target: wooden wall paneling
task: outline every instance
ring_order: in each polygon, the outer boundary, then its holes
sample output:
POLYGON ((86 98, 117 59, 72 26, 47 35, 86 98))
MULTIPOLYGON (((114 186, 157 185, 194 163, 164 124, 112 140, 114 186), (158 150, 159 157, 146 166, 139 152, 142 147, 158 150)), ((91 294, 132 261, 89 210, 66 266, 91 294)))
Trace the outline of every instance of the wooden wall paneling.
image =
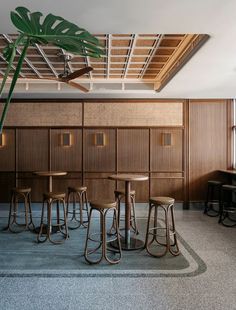
POLYGON ((18 129, 18 141, 17 145, 18 149, 18 171, 27 171, 48 170, 49 168, 49 162, 48 153, 49 155, 48 130, 46 129, 18 129))
POLYGON ((189 100, 186 100, 184 103, 184 136, 183 153, 182 160, 183 158, 184 180, 184 206, 183 204, 184 209, 189 209, 189 100))
POLYGON ((15 130, 13 129, 5 129, 4 131, 3 129, 4 141, 5 145, 1 147, 0 148, 0 171, 15 171, 15 130))
POLYGON ((112 180, 109 180, 108 177, 110 174, 101 173, 101 174, 96 173, 96 174, 91 173, 93 174, 86 173, 85 178, 85 184, 88 188, 88 197, 89 201, 94 200, 98 200, 109 199, 113 201, 114 201, 114 191, 116 186, 116 182, 112 180))
POLYGON ((48 160, 49 160, 48 156, 49 152, 48 145, 48 129, 18 129, 18 139, 17 144, 18 152, 18 171, 29 171, 44 170, 48 170, 48 160))
POLYGON ((53 190, 56 192, 67 192, 68 187, 71 186, 78 187, 83 185, 82 178, 82 174, 80 173, 72 173, 74 174, 68 173, 69 174, 63 177, 57 177, 53 178, 53 190))
POLYGON ((140 172, 149 170, 149 133, 148 129, 118 129, 118 150, 117 154, 118 158, 118 172, 140 172))
POLYGON ((84 152, 83 156, 84 160, 84 171, 93 172, 93 171, 100 172, 105 172, 107 171, 114 172, 116 168, 116 152, 115 129, 101 129, 84 129, 84 152), (99 147, 95 145, 95 136, 96 132, 104 132, 106 141, 105 146, 99 147))
POLYGON ((170 129, 151 129, 151 171, 183 171, 183 129, 170 129), (167 146, 163 145, 163 134, 167 133, 171 135, 171 145, 167 146))
POLYGON ((31 197, 33 202, 42 202, 43 198, 43 193, 48 192, 48 178, 46 177, 38 177, 30 173, 20 173, 18 180, 18 186, 21 187, 31 187, 31 197))
POLYGON ((51 129, 51 162, 52 170, 75 171, 81 171, 82 159, 82 134, 81 129, 51 129), (71 146, 62 146, 61 141, 61 135, 64 133, 69 133, 71 136, 71 146))
POLYGON ((149 127, 154 126, 182 126, 183 122, 183 101, 177 101, 179 100, 172 101, 168 101, 132 100, 127 101, 123 100, 121 101, 100 101, 86 102, 84 114, 84 126, 113 126, 118 127, 122 126, 126 127, 145 126, 149 127))
POLYGON ((229 169, 233 169, 233 164, 234 158, 233 160, 234 153, 233 155, 234 150, 234 146, 233 131, 234 122, 233 109, 233 100, 227 100, 227 120, 228 120, 227 124, 228 128, 227 133, 228 131, 227 138, 227 168, 229 169))
POLYGON ((10 202, 11 190, 15 185, 15 173, 13 172, 0 172, 0 202, 4 202, 6 203, 10 202))
POLYGON ((204 200, 206 195, 207 181, 210 179, 214 179, 219 177, 218 169, 227 169, 228 164, 227 143, 228 132, 227 117, 227 100, 190 100, 189 135, 189 190, 190 200, 204 200))
POLYGON ((155 197, 156 196, 164 196, 171 197, 178 201, 183 201, 184 197, 184 182, 183 178, 177 178, 171 177, 173 178, 151 178, 151 196, 155 197))

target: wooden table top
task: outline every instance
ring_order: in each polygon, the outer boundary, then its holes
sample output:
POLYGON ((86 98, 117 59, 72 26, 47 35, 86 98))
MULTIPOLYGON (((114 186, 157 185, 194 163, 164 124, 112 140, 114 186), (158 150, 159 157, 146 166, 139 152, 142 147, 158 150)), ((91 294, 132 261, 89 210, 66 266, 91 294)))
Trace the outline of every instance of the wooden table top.
POLYGON ((149 179, 149 177, 144 175, 128 174, 113 174, 115 175, 110 175, 108 178, 112 180, 129 181, 144 181, 149 179))
POLYGON ((67 172, 61 171, 37 171, 33 173, 40 176, 62 176, 67 175, 67 172))
POLYGON ((227 170, 221 169, 223 170, 218 170, 221 172, 230 174, 235 175, 236 175, 236 169, 225 169, 227 170))

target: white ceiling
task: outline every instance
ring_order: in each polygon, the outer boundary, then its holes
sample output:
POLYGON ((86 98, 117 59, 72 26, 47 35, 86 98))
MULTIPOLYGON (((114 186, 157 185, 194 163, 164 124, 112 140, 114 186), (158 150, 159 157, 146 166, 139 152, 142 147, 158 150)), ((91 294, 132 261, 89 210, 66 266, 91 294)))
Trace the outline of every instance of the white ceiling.
MULTIPOLYGON (((63 17, 87 29, 92 33, 169 33, 205 33, 212 36, 205 44, 168 84, 159 94, 152 91, 124 94, 120 92, 109 94, 109 91, 101 90, 96 95, 96 91, 88 95, 79 94, 73 90, 51 92, 50 96, 61 95, 76 97, 110 97, 129 97, 176 98, 236 98, 236 0, 230 0, 164 0, 121 0, 117 1, 107 0, 68 0, 64 1, 52 0, 40 0, 36 1, 28 0, 7 0, 1 5, 0 16, 0 33, 12 33, 16 32, 10 21, 9 12, 18 6, 25 6, 32 11, 39 10, 45 14, 52 13, 63 17)), ((40 91, 35 91, 34 97, 41 93, 40 91)))

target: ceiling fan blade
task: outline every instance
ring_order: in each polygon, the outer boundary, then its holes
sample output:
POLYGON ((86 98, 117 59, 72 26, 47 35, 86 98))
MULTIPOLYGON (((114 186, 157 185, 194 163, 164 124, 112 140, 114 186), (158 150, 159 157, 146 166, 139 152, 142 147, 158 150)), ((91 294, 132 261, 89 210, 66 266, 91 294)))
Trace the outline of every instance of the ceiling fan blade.
POLYGON ((69 81, 65 83, 67 83, 67 84, 80 90, 87 93, 88 91, 89 93, 89 90, 81 85, 77 83, 72 81, 69 81))
POLYGON ((91 67, 87 67, 83 68, 79 70, 77 70, 65 77, 62 77, 62 81, 66 82, 70 80, 72 80, 81 76, 93 70, 93 68, 91 67))

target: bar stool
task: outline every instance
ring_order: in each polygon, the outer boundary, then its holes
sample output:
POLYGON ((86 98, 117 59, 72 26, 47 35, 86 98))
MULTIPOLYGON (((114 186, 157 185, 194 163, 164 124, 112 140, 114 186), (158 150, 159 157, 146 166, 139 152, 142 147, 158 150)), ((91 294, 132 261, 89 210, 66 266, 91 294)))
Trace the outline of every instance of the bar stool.
POLYGON ((82 226, 82 227, 86 228, 87 227, 86 223, 88 223, 89 213, 88 205, 87 192, 87 187, 83 186, 81 187, 68 187, 67 206, 66 211, 67 219, 69 214, 73 214, 72 215, 69 221, 68 226, 69 229, 76 229, 82 226), (87 220, 85 221, 84 222, 83 215, 83 211, 86 211, 87 215, 87 220), (72 197, 72 199, 73 207, 71 211, 70 209, 70 202, 72 197), (80 203, 78 207, 76 206, 77 202, 80 203), (79 219, 77 219, 77 215, 79 215, 79 219), (85 204, 85 209, 84 207, 85 204))
POLYGON ((35 228, 33 222, 32 216, 31 201, 31 188, 20 188, 16 187, 11 190, 11 199, 10 208, 9 212, 8 225, 6 229, 10 229, 8 230, 14 233, 24 231, 22 230, 18 231, 13 229, 13 225, 15 224, 15 225, 20 227, 24 227, 24 230, 34 230, 35 228), (19 200, 23 200, 24 208, 24 212, 23 210, 25 221, 24 223, 18 223, 17 220, 18 216, 19 218, 19 214, 18 210, 19 208, 18 204, 19 200))
POLYGON ((174 208, 174 199, 169 197, 152 197, 149 201, 149 211, 147 227, 145 247, 148 253, 152 256, 157 257, 161 257, 165 255, 169 251, 172 255, 176 256, 180 253, 177 240, 175 226, 173 206, 174 208), (165 214, 164 221, 165 227, 158 227, 158 210, 159 208, 163 209, 165 214), (159 254, 153 252, 150 248, 154 241, 156 242, 156 245, 165 247, 165 251, 159 254), (158 235, 158 230, 164 230, 165 232, 165 243, 159 241, 157 237, 164 237, 164 236, 158 235), (154 221, 152 229, 150 227, 150 222, 151 218, 152 210, 154 210, 154 221), (171 234, 174 240, 172 245, 171 242, 171 234), (151 241, 149 241, 149 235, 153 236, 152 237, 151 241), (168 219, 171 217, 172 225, 168 219), (176 250, 173 250, 175 246, 176 250))
POLYGON ((91 208, 89 218, 87 234, 84 253, 85 259, 88 263, 93 264, 97 264, 101 262, 103 258, 110 264, 115 264, 119 263, 122 255, 121 250, 121 246, 119 233, 117 207, 117 203, 109 201, 94 201, 90 203, 91 208), (116 228, 116 232, 115 236, 107 240, 106 225, 106 217, 109 211, 113 211, 114 215, 116 228), (90 233, 91 227, 92 217, 92 213, 97 210, 100 214, 100 232, 90 233), (113 242, 111 241, 116 241, 118 245, 118 250, 112 249, 107 248, 107 243, 113 242), (107 256, 107 251, 111 251, 114 253, 118 253, 118 259, 112 259, 107 256), (88 244, 89 240, 93 242, 98 243, 97 247, 91 250, 88 250, 88 244), (96 259, 92 259, 89 257, 93 254, 97 255, 100 248, 102 248, 102 252, 100 258, 96 259), (100 236, 101 237, 95 240, 96 236, 100 236))
MULTIPOLYGON (((136 194, 134 190, 130 190, 131 206, 130 225, 130 226, 135 235, 138 235, 139 233, 139 232, 136 219, 135 208, 135 194, 136 194)), ((126 219, 121 218, 121 200, 125 198, 125 191, 123 190, 115 190, 114 192, 118 207, 118 220, 119 230, 124 230, 124 228, 121 228, 120 225, 120 221, 124 221, 126 219)), ((111 227, 109 231, 109 234, 114 234, 111 232, 115 230, 115 222, 113 217, 113 222, 111 227)))
POLYGON ((236 186, 232 185, 228 185, 224 184, 226 185, 222 185, 221 199, 220 204, 220 210, 219 214, 220 214, 218 223, 220 223, 225 226, 227 227, 231 227, 236 226, 236 218, 233 218, 229 215, 236 213, 236 205, 234 201, 233 203, 233 195, 236 194, 236 186), (233 224, 229 224, 225 223, 226 218, 227 219, 233 224))
POLYGON ((48 240, 54 244, 59 244, 63 243, 65 239, 69 238, 68 232, 66 215, 65 198, 66 194, 64 193, 56 193, 51 192, 47 193, 43 193, 43 202, 41 218, 40 229, 38 234, 37 241, 40 243, 44 242, 48 240), (51 236, 51 234, 56 232, 60 232, 64 239, 60 240, 53 240, 51 236), (56 205, 56 224, 52 223, 52 210, 55 203, 56 205), (47 213, 46 211, 47 219, 47 224, 44 223, 44 215, 45 203, 47 206, 47 213), (62 214, 63 216, 61 220, 60 215, 60 214, 62 210, 62 214), (62 209, 61 211, 60 208, 62 205, 62 209))
POLYGON ((213 180, 209 180, 208 182, 207 189, 207 194, 205 203, 204 214, 207 214, 208 216, 215 217, 219 215, 219 210, 214 209, 214 205, 218 205, 219 207, 221 192, 221 188, 223 184, 222 182, 213 180), (213 212, 213 214, 211 213, 209 212, 213 212))

